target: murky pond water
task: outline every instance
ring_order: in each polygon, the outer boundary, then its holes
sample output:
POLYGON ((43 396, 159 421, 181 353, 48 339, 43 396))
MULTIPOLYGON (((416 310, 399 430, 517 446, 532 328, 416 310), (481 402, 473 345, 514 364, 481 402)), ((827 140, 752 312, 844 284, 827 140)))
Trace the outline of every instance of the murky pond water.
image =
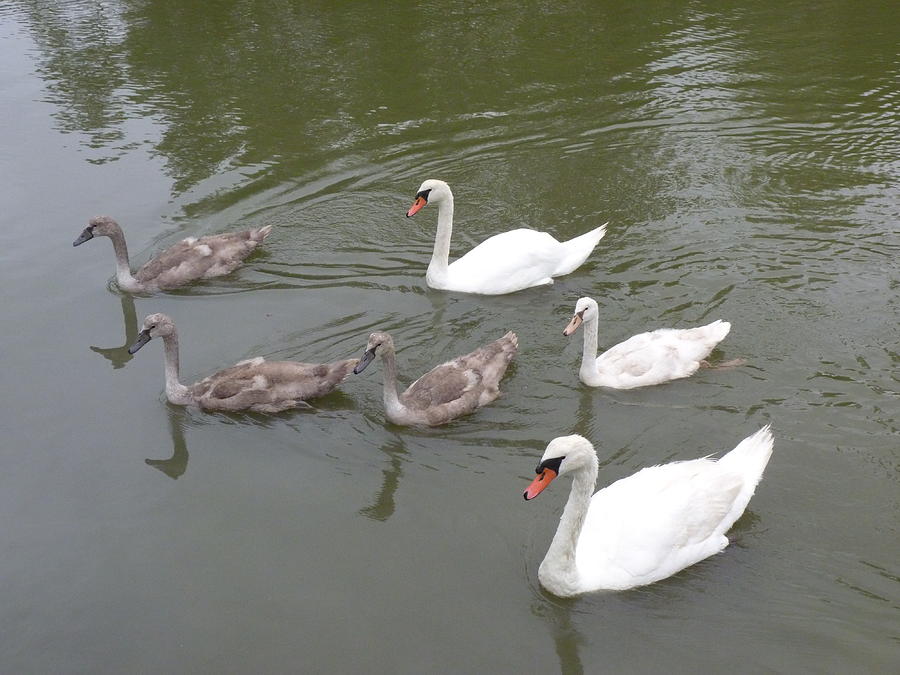
POLYGON ((0 483, 0 663, 4 672, 744 672, 887 672, 898 663, 898 446, 900 306, 900 6, 879 2, 638 2, 617 9, 588 2, 212 3, 187 1, 13 2, 0 6, 0 182, 0 283, 3 293, 0 483), (601 485, 653 464, 727 450, 766 422, 776 430, 776 452, 726 552, 648 588, 561 601, 540 590, 536 575, 567 493, 562 488, 528 504, 520 497, 549 438, 575 432, 591 437, 601 451, 601 485), (441 429, 411 429, 384 423, 378 363, 308 410, 276 415, 217 415, 171 407, 163 399, 162 347, 155 341, 131 358, 125 350, 144 315, 159 311, 172 315, 180 328, 183 374, 190 381, 251 355, 320 361, 359 356, 372 329, 392 332, 404 380, 514 329, 522 347, 495 404, 441 429), (403 217, 421 180, 446 179, 457 196, 453 256, 498 231, 530 225, 565 239, 610 220, 609 232, 585 266, 551 286, 496 298, 434 292, 423 283, 434 234, 435 212, 403 217), (651 328, 728 319, 734 327, 713 357, 746 359, 746 366, 636 391, 590 390, 577 381, 581 341, 560 335, 579 296, 600 301, 602 346, 651 328), (181 238, 270 223, 276 228, 263 249, 232 275, 172 293, 129 297, 114 287, 112 250, 106 240, 70 245, 91 216, 104 213, 122 222, 136 264, 181 238))

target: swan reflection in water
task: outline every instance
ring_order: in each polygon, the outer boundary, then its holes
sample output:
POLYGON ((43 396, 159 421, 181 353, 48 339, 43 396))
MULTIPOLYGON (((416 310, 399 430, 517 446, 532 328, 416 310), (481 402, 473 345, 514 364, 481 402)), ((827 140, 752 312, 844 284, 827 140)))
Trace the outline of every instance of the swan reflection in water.
POLYGON ((166 405, 173 448, 172 456, 167 459, 145 459, 146 464, 157 469, 172 479, 177 479, 185 473, 187 467, 189 456, 185 443, 184 430, 188 424, 189 414, 184 408, 172 405, 166 405))
POLYGON ((369 506, 360 509, 357 513, 373 520, 386 521, 392 516, 395 510, 395 501, 394 496, 398 487, 400 478, 402 474, 402 466, 407 451, 400 440, 396 440, 386 444, 381 450, 389 457, 389 465, 383 469, 383 479, 381 488, 375 496, 374 502, 369 506))
POLYGON ((91 351, 98 353, 109 361, 114 369, 120 369, 134 357, 128 351, 129 346, 137 339, 138 331, 136 312, 134 298, 126 294, 120 294, 124 327, 125 339, 123 346, 106 348, 90 346, 91 351))
POLYGON ((558 598, 542 591, 545 599, 532 604, 532 614, 540 617, 546 621, 552 633, 556 652, 559 662, 559 672, 563 675, 582 675, 585 671, 579 652, 581 645, 585 643, 584 637, 579 633, 572 620, 572 615, 577 600, 558 598))

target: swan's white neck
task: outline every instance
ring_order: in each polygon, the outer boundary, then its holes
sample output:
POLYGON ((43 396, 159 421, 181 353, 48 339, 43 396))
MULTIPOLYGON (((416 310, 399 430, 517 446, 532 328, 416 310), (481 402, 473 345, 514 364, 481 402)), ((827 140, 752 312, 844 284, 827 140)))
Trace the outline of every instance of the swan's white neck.
POLYGON ((438 221, 432 258, 426 273, 426 280, 429 286, 437 288, 442 287, 442 282, 446 279, 449 262, 450 241, 452 233, 454 204, 452 193, 448 191, 447 195, 438 202, 438 221))
POLYGON ((127 247, 124 236, 121 230, 118 230, 109 235, 112 242, 116 259, 116 277, 118 286, 124 290, 129 291, 137 291, 142 289, 142 285, 134 278, 131 272, 127 247))
POLYGON ((165 363, 165 387, 167 399, 175 405, 188 405, 194 402, 189 389, 180 383, 179 351, 177 334, 163 336, 165 363))
POLYGON ((382 345, 381 356, 384 371, 383 378, 383 401, 387 415, 390 416, 405 412, 406 408, 400 401, 397 389, 397 369, 394 349, 390 344, 382 345))
POLYGON ((582 361, 580 369, 580 376, 583 382, 591 386, 599 386, 602 379, 602 375, 597 364, 598 336, 598 318, 596 314, 583 323, 583 348, 582 361))
POLYGON ((539 570, 540 583, 551 592, 560 596, 569 596, 581 592, 580 581, 576 564, 576 546, 590 503, 598 471, 596 455, 590 465, 578 471, 574 476, 569 498, 562 514, 558 528, 539 570))

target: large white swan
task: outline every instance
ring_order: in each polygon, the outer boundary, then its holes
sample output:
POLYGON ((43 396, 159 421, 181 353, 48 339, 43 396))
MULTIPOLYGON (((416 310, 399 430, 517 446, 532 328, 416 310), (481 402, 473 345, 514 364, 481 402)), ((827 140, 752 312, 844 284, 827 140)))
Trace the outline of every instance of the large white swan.
POLYGON ((488 295, 506 294, 531 287, 553 283, 553 277, 569 274, 582 264, 606 232, 606 224, 569 241, 559 242, 550 234, 529 229, 517 229, 492 236, 449 265, 449 253, 453 222, 453 195, 447 183, 439 180, 430 179, 423 182, 407 215, 411 217, 428 203, 438 205, 438 222, 433 255, 426 274, 426 284, 436 289, 488 295))
MULTIPOLYGON (((690 376, 702 365, 707 365, 704 360, 730 331, 730 323, 718 320, 705 326, 688 329, 660 329, 636 335, 597 356, 598 340, 598 306, 595 300, 584 296, 577 301, 573 317, 562 333, 567 336, 573 333, 584 323, 583 355, 579 375, 582 382, 590 386, 628 389, 656 384, 690 376)), ((736 360, 723 365, 737 365, 743 361, 736 360)))
POLYGON ((538 572, 539 582, 554 595, 567 596, 598 590, 623 590, 656 582, 723 550, 729 542, 725 534, 745 510, 772 453, 773 437, 767 425, 718 460, 703 458, 646 468, 593 494, 598 471, 598 459, 591 442, 579 435, 554 438, 549 444, 536 470, 538 475, 523 493, 526 500, 534 499, 558 475, 573 474, 572 488, 556 533, 538 572))

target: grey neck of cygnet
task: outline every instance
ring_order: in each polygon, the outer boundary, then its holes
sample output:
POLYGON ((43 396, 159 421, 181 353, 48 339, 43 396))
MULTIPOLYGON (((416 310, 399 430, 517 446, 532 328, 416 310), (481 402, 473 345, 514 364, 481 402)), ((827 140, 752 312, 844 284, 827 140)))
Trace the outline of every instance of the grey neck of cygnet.
POLYGON ((174 332, 163 337, 165 360, 165 385, 167 398, 172 404, 184 405, 192 401, 190 391, 180 381, 179 347, 177 334, 174 332))
POLYGON ((127 290, 133 290, 138 284, 131 271, 127 247, 124 235, 120 228, 108 236, 111 239, 116 260, 116 276, 118 285, 127 290))
POLYGON ((397 387, 397 367, 394 347, 390 344, 385 344, 381 346, 380 353, 384 371, 383 376, 383 401, 386 409, 391 410, 399 410, 403 408, 400 402, 397 387))

